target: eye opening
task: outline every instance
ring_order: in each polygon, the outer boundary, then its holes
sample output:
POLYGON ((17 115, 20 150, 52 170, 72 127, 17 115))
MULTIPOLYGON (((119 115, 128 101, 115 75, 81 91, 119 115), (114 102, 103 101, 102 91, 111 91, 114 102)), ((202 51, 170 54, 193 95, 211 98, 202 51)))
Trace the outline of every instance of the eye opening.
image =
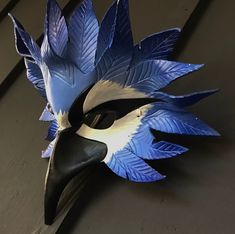
POLYGON ((89 112, 84 116, 83 122, 90 127, 96 129, 106 129, 111 127, 115 121, 116 119, 116 113, 115 111, 107 110, 99 110, 101 111, 89 112))

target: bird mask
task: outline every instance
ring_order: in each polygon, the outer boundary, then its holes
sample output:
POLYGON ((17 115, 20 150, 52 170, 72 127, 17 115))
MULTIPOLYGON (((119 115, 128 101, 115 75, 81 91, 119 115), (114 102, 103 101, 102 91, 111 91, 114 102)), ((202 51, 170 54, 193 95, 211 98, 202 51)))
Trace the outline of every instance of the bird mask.
POLYGON ((160 90, 178 78, 201 68, 203 65, 181 63, 168 60, 171 53, 180 34, 180 29, 174 28, 154 34, 146 38, 134 46, 129 16, 128 0, 115 1, 107 12, 100 25, 94 13, 91 0, 84 0, 74 11, 67 22, 55 0, 48 0, 44 31, 44 39, 40 47, 24 29, 22 25, 12 16, 16 41, 17 52, 24 57, 28 78, 46 101, 46 106, 39 120, 51 122, 47 138, 50 142, 48 148, 42 152, 42 157, 50 158, 45 186, 45 224, 51 224, 56 214, 56 210, 61 194, 68 183, 83 170, 93 164, 104 163, 115 173, 119 176, 134 182, 151 182, 166 178, 148 165, 145 160, 155 160, 177 156, 187 151, 185 147, 165 141, 158 141, 153 135, 151 130, 174 134, 218 136, 218 133, 192 114, 188 112, 185 108, 216 92, 216 90, 203 91, 179 96, 170 95, 160 90))

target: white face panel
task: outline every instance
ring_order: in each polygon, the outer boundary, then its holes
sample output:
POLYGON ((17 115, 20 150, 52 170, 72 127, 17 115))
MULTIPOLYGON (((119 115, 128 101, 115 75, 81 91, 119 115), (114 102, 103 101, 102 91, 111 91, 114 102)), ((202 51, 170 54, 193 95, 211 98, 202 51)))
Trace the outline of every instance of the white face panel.
POLYGON ((129 113, 122 118, 115 121, 112 126, 106 129, 94 129, 84 124, 81 127, 77 132, 77 134, 85 138, 105 143, 107 145, 108 151, 106 156, 104 160, 105 163, 109 162, 113 154, 114 154, 118 151, 123 149, 127 144, 136 132, 138 128, 141 124, 141 120, 142 120, 146 113, 152 106, 148 104, 129 113))
POLYGON ((101 81, 97 82, 89 92, 85 100, 83 107, 83 112, 86 113, 92 109, 93 108, 103 103, 114 100, 123 99, 145 98, 147 97, 145 93, 140 92, 133 88, 127 87, 124 88, 120 85, 114 82, 105 80, 99 80, 101 81))

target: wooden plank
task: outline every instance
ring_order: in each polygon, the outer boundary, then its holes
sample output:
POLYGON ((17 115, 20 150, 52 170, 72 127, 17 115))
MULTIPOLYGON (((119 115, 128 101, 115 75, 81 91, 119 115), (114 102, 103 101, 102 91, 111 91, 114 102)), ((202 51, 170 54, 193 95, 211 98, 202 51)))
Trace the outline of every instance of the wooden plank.
POLYGON ((7 18, 8 12, 9 12, 15 7, 20 0, 12 0, 8 1, 4 1, 0 3, 0 23, 6 16, 7 18))
MULTIPOLYGON (((48 161, 40 159, 40 150, 46 148, 46 142, 41 140, 46 131, 46 126, 37 121, 44 104, 38 96, 36 92, 25 78, 25 74, 21 74, 20 76, 0 101, 0 129, 1 135, 0 148, 2 148, 0 170, 0 198, 1 202, 0 209, 0 233, 4 234, 13 233, 55 233, 60 223, 48 228, 42 224, 43 216, 43 194, 44 178, 48 161)), ((138 40, 148 34, 170 27, 178 26, 182 27, 196 5, 198 1, 194 0, 186 1, 178 0, 173 3, 169 0, 149 0, 147 5, 142 1, 137 1, 131 0, 131 12, 133 23, 135 39, 138 40)), ((94 228, 98 221, 102 221, 103 214, 113 207, 109 195, 107 198, 105 193, 99 199, 100 190, 105 190, 103 183, 99 174, 95 174, 98 180, 97 186, 92 185, 96 189, 98 202, 101 201, 100 205, 95 202, 93 205, 97 208, 96 212, 92 209, 91 213, 87 210, 82 210, 83 214, 78 215, 92 221, 89 225, 77 227, 83 233, 115 233, 115 230, 110 232, 110 225, 115 224, 113 218, 123 220, 119 213, 115 215, 114 209, 112 220, 108 226, 106 222, 101 222, 94 232, 94 228)), ((118 197, 127 195, 126 199, 136 199, 135 194, 129 194, 132 185, 116 177, 112 177, 110 172, 107 172, 105 177, 101 177, 106 185, 111 186, 116 198, 118 204, 118 197), (110 185, 113 183, 120 186, 114 187, 110 185), (120 190, 124 192, 119 194, 120 190)), ((100 18, 112 0, 99 1, 94 1, 96 10, 100 18)), ((42 17, 37 18, 34 11, 39 11, 37 3, 37 10, 31 10, 24 13, 27 18, 24 22, 25 23, 31 19, 37 20, 36 25, 42 25, 42 17)), ((6 73, 11 66, 6 64, 10 61, 5 61, 3 66, 6 73)), ((132 221, 134 226, 142 220, 137 217, 132 221)), ((10 60, 12 56, 8 55, 3 60, 10 60)), ((33 28, 26 26, 31 33, 33 28)), ((148 201, 149 197, 142 197, 148 201)), ((12 53, 14 49, 12 40, 12 53)), ((6 50, 0 54, 6 54, 6 50)), ((13 27, 9 24, 11 31, 13 27)), ((150 190, 153 185, 149 185, 150 190)), ((116 232, 120 233, 117 228, 116 232)), ((106 189, 110 193, 109 188, 106 189)))
POLYGON ((8 0, 1 0, 0 5, 0 11, 11 1, 8 0))

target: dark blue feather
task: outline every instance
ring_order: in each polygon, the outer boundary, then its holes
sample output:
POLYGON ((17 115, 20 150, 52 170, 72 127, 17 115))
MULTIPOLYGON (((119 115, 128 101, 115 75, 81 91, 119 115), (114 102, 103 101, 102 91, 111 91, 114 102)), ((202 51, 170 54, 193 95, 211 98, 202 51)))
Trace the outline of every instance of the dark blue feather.
POLYGON ((76 9, 70 19, 68 30, 69 28, 70 46, 71 44, 69 52, 71 58, 85 74, 94 69, 95 60, 95 56, 97 45, 97 41, 99 29, 98 21, 97 20, 95 14, 93 10, 92 1, 90 0, 84 0, 80 6, 80 7, 76 9))
POLYGON ((151 96, 157 99, 159 99, 183 108, 184 107, 190 106, 211 95, 217 92, 219 90, 217 89, 213 89, 215 90, 210 90, 198 92, 196 92, 184 95, 177 96, 171 95, 161 92, 153 92, 151 96))
POLYGON ((25 59, 25 63, 27 75, 28 80, 31 82, 38 91, 42 97, 47 98, 46 95, 45 85, 43 77, 41 70, 38 65, 31 61, 27 59, 25 59))
POLYGON ((66 22, 64 17, 59 6, 55 0, 48 0, 47 10, 46 23, 45 30, 46 28, 46 34, 50 45, 53 51, 59 56, 63 56, 65 53, 67 47, 68 39, 68 32, 66 22))
POLYGON ((97 69, 97 79, 100 80, 115 80, 115 78, 121 76, 119 75, 124 73, 128 70, 131 60, 131 54, 129 53, 119 53, 114 49, 108 49, 105 53, 97 66, 96 71, 97 69))
POLYGON ((118 50, 128 51, 132 51, 133 49, 133 38, 130 20, 129 15, 129 1, 127 0, 119 0, 117 4, 118 4, 117 14, 115 30, 114 38, 113 42, 112 47, 118 50))
POLYGON ((20 24, 22 23, 18 22, 9 12, 9 15, 11 18, 14 24, 14 28, 15 42, 16 49, 19 55, 25 57, 32 57, 28 49, 22 39, 18 31, 18 28, 22 30, 24 30, 24 27, 20 24))
POLYGON ((158 103, 153 106, 144 119, 144 123, 148 123, 149 127, 162 132, 177 134, 194 135, 215 136, 219 136, 219 133, 213 129, 203 122, 198 118, 192 114, 184 110, 165 103, 158 103))
POLYGON ((146 153, 142 155, 137 155, 140 157, 144 159, 150 160, 161 159, 170 158, 179 155, 188 151, 188 149, 179 145, 163 141, 159 141, 161 142, 154 142, 150 148, 146 149, 146 153))
POLYGON ((116 82, 126 87, 131 87, 148 94, 156 90, 158 90, 166 86, 170 83, 176 79, 196 70, 197 70, 203 66, 201 65, 187 64, 175 62, 164 60, 150 60, 141 63, 132 68, 127 72, 123 73, 118 76, 112 77, 107 78, 116 82))
POLYGON ((171 29, 157 33, 146 38, 136 45, 134 49, 134 54, 132 64, 132 67, 140 62, 151 59, 160 60, 167 60, 172 52, 177 41, 180 35, 180 29, 178 28, 173 28, 175 29, 171 29))
POLYGON ((18 52, 20 55, 33 58, 37 64, 41 64, 42 59, 41 56, 40 48, 39 47, 36 43, 24 29, 17 19, 15 18, 10 14, 9 15, 13 21, 16 39, 16 48, 18 52))
POLYGON ((47 135, 46 140, 53 141, 55 138, 59 127, 58 124, 57 120, 53 120, 50 125, 48 130, 48 134, 47 135))
POLYGON ((110 169, 118 175, 131 181, 138 182, 151 182, 163 179, 166 177, 156 171, 152 168, 140 158, 132 153, 126 149, 118 151, 116 154, 113 155, 111 159, 107 164, 110 169))
POLYGON ((107 49, 111 46, 113 41, 116 23, 117 7, 117 1, 115 1, 106 14, 102 21, 99 32, 97 44, 96 59, 96 64, 98 64, 98 63, 107 49))

